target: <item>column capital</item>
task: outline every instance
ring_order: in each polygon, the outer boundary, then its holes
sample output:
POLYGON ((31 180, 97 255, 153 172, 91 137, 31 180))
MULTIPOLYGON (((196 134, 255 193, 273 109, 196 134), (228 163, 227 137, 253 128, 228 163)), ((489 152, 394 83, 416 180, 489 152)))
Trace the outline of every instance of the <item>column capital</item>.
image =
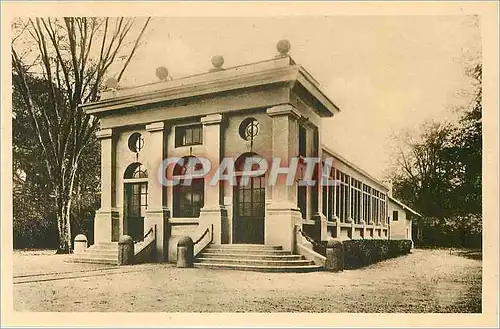
POLYGON ((107 129, 101 129, 97 131, 96 130, 96 135, 98 139, 104 139, 111 138, 113 135, 113 129, 109 128, 105 128, 107 129))
POLYGON ((162 121, 158 122, 151 123, 146 125, 146 131, 151 132, 159 131, 163 131, 165 128, 165 123, 162 121))
POLYGON ((301 118, 300 112, 293 106, 289 104, 281 104, 283 105, 278 105, 267 109, 266 111, 268 115, 272 117, 277 116, 284 116, 284 115, 293 117, 297 118, 301 118))
POLYGON ((223 118, 222 114, 216 113, 218 114, 210 114, 201 118, 201 123, 204 125, 220 124, 221 123, 223 118))

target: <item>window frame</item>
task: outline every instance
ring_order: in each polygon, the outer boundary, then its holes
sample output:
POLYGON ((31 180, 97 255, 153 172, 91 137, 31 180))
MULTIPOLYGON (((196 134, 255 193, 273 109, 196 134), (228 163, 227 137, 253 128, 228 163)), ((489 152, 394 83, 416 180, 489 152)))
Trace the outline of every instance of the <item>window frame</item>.
POLYGON ((204 179, 202 178, 191 179, 191 184, 184 185, 184 179, 180 180, 179 184, 173 187, 173 218, 199 218, 201 210, 204 206, 204 179), (196 193, 200 195, 200 199, 197 203, 193 201, 193 197, 196 193), (190 200, 186 202, 182 202, 182 200, 186 200, 188 199, 190 200), (189 198, 185 198, 185 196, 189 196, 189 198))
POLYGON ((174 140, 175 148, 182 147, 192 146, 197 145, 203 145, 203 125, 200 123, 191 123, 193 124, 179 125, 175 126, 175 135, 174 140), (187 131, 191 131, 191 142, 187 143, 184 142, 187 131), (193 130, 199 130, 198 139, 197 141, 194 141, 193 134, 193 130))

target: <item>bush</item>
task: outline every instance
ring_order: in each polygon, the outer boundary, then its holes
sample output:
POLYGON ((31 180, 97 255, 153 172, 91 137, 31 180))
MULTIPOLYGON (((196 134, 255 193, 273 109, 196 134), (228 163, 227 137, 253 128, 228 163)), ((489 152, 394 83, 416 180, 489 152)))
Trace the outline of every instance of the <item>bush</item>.
POLYGON ((395 257, 409 253, 412 245, 411 240, 377 240, 362 239, 358 240, 351 240, 343 241, 344 255, 344 269, 354 269, 369 265, 386 259, 395 257))

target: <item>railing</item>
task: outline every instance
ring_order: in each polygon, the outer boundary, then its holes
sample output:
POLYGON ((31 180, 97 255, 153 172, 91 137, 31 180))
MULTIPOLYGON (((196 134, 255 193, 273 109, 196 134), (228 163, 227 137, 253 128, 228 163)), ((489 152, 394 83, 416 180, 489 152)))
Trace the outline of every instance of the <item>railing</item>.
POLYGON ((210 225, 201 235, 197 240, 192 243, 194 243, 193 248, 194 246, 194 255, 195 257, 204 249, 211 243, 213 242, 213 225, 210 225), (210 232, 210 235, 207 239, 207 236, 210 232))
POLYGON ((134 250, 135 260, 138 263, 150 262, 153 261, 154 251, 155 253, 156 229, 156 225, 153 225, 145 234, 142 241, 135 242, 135 246, 134 250))
POLYGON ((195 241, 192 243, 195 245, 199 243, 209 232, 210 234, 210 231, 208 227, 203 234, 195 241))
POLYGON ((299 228, 298 231, 303 237, 315 247, 319 250, 322 250, 324 247, 324 245, 315 240, 299 228))
POLYGON ((154 230, 152 226, 145 235, 144 234, 143 240, 147 240, 146 239, 150 234, 154 233, 154 230))

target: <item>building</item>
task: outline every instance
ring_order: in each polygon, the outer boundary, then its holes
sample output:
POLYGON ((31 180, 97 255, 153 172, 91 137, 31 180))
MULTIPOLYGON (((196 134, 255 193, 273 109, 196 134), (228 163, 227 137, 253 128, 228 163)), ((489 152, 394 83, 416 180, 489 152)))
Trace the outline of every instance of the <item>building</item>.
POLYGON ((213 57, 214 67, 209 72, 178 79, 168 79, 166 69, 161 68, 157 71, 160 81, 139 87, 104 90, 99 102, 82 105, 87 113, 99 117, 102 154, 102 193, 101 208, 96 212, 94 240, 96 244, 118 241, 126 233, 139 242, 155 227, 156 262, 175 259, 176 237, 187 235, 197 242, 209 231, 212 244, 262 244, 299 252, 311 240, 325 240, 329 237, 341 239, 389 239, 391 235, 390 211, 401 204, 388 196, 388 187, 325 146, 321 138, 322 118, 335 116, 340 110, 321 90, 318 82, 288 55, 289 45, 284 41, 277 46, 281 54, 270 60, 224 69, 222 57, 213 57), (270 178, 269 171, 242 184, 240 174, 247 158, 264 159, 270 166, 274 158, 279 158, 281 167, 291 166, 294 157, 299 159, 300 174, 287 185, 285 175, 278 175, 276 185, 267 184, 270 178), (333 159, 333 169, 328 175, 339 184, 303 186, 299 183, 304 175, 302 158, 317 157, 323 162, 333 159), (211 179, 227 158, 234 159, 234 172, 229 173, 236 185, 225 183, 210 184, 211 179), (166 186, 157 179, 165 173, 181 183, 175 186, 166 186), (209 159, 211 168, 204 178, 192 174, 206 165, 203 159, 209 159), (176 157, 175 164, 162 168, 163 160, 176 157))
POLYGON ((413 244, 413 237, 412 226, 414 217, 422 217, 419 213, 409 207, 398 200, 389 195, 389 206, 388 211, 391 228, 391 238, 396 239, 405 239, 412 240, 413 244))

